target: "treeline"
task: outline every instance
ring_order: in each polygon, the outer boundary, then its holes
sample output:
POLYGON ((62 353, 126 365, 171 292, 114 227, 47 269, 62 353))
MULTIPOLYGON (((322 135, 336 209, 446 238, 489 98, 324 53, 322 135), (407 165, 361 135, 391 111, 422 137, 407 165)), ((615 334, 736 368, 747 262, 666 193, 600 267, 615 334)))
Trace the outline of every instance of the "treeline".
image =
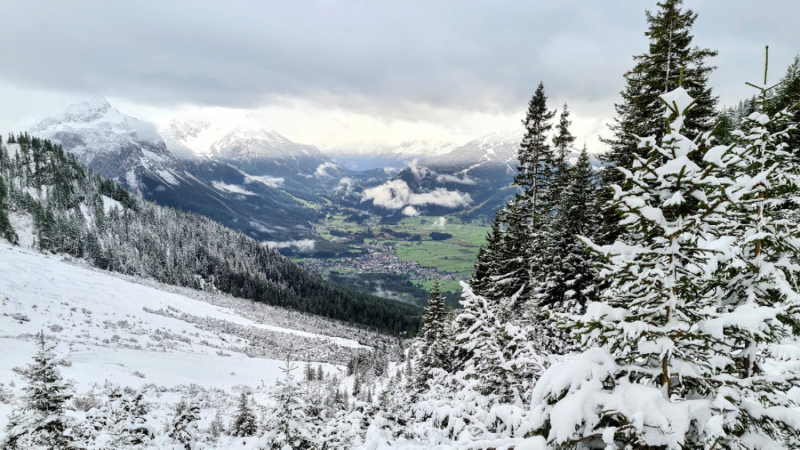
POLYGON ((154 204, 131 194, 118 184, 94 174, 59 146, 45 140, 23 134, 8 138, 9 145, 0 144, 0 231, 10 242, 17 242, 17 236, 8 219, 9 212, 25 213, 32 217, 35 247, 43 251, 68 254, 80 258, 101 269, 152 278, 165 283, 202 289, 214 289, 240 297, 395 333, 414 332, 419 324, 415 307, 335 286, 303 270, 274 251, 254 240, 201 216, 154 204))

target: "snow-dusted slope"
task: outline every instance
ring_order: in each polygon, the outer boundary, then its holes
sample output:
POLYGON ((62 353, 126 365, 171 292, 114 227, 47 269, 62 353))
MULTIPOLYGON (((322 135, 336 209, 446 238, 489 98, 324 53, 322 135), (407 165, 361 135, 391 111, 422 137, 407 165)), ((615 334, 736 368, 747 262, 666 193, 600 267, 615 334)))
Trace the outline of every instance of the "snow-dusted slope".
POLYGON ((175 159, 159 136, 154 126, 115 110, 103 97, 80 99, 68 104, 60 113, 38 121, 28 130, 31 135, 49 139, 62 145, 64 149, 76 155, 79 160, 103 176, 121 181, 133 189, 138 189, 140 176, 144 173, 161 179, 167 184, 174 184, 174 177, 170 172, 175 163, 175 159))
MULTIPOLYGON (((74 381, 79 394, 107 381, 136 388, 151 384, 156 390, 178 392, 195 383, 201 389, 220 389, 229 392, 236 386, 248 386, 254 390, 272 385, 283 374, 278 370, 286 354, 292 353, 295 359, 321 361, 328 372, 340 374, 342 362, 366 347, 355 340, 378 342, 382 339, 367 332, 285 310, 223 296, 170 287, 139 279, 115 275, 21 247, 14 247, 0 239, 0 389, 18 390, 25 385, 21 376, 12 369, 27 365, 35 353, 33 335, 41 331, 58 341, 56 353, 64 362, 61 369, 65 377, 74 381)), ((0 402, 0 436, 12 406, 0 402)), ((14 223, 21 225, 17 216, 14 223)))

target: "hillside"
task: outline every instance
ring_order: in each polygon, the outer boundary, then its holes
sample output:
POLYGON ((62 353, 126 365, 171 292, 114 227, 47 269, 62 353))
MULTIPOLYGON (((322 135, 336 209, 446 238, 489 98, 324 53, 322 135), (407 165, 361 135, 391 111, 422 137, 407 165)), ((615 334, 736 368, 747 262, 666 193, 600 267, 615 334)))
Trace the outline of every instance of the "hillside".
MULTIPOLYGON (((41 253, 24 246, 11 246, 0 238, 0 423, 0 441, 10 414, 25 385, 20 369, 29 362, 36 351, 33 335, 41 330, 57 343, 55 354, 64 377, 72 382, 78 398, 68 414, 79 420, 85 419, 91 406, 98 406, 112 385, 142 392, 149 407, 147 422, 153 429, 160 430, 168 424, 176 404, 183 398, 201 393, 205 396, 200 415, 200 426, 205 430, 218 410, 227 418, 235 414, 239 392, 250 392, 256 401, 267 405, 276 381, 284 376, 280 369, 288 353, 294 360, 313 362, 313 368, 321 367, 332 382, 346 378, 345 365, 357 355, 375 348, 389 346, 391 339, 385 336, 307 315, 225 295, 180 288, 88 267, 84 261, 41 253)), ((30 244, 35 237, 21 228, 20 241, 30 244)), ((232 439, 239 449, 249 439, 232 439)))
POLYGON ((71 255, 101 269, 154 279, 169 284, 228 293, 239 297, 397 333, 415 331, 418 321, 417 308, 334 286, 306 272, 279 254, 256 241, 203 217, 154 204, 131 194, 121 186, 94 174, 59 146, 40 139, 21 136, 17 141, 0 150, 0 177, 8 200, 0 203, 1 208, 30 219, 34 246, 41 251, 71 255))

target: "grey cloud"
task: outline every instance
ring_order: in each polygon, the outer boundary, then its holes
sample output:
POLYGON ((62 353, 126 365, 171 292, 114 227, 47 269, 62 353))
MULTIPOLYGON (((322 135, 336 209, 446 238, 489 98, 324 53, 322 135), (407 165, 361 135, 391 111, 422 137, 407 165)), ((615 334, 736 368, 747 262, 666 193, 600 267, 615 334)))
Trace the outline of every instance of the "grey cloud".
MULTIPOLYGON (((49 1, 5 0, 0 40, 6 44, 0 63, 0 80, 30 89, 91 92, 122 97, 156 105, 198 104, 240 107, 263 106, 297 98, 385 117, 420 118, 426 107, 509 113, 521 110, 540 79, 544 81, 554 102, 568 101, 584 115, 607 117, 623 82, 621 76, 631 65, 631 55, 646 50, 644 7, 655 8, 655 2, 606 1, 600 2, 486 1, 349 1, 324 0, 305 2, 239 1, 145 1, 129 2, 54 0, 49 1)), ((721 50, 713 81, 728 102, 738 100, 744 81, 758 76, 764 44, 771 44, 775 67, 784 67, 799 49, 800 29, 793 22, 800 12, 800 2, 789 0, 762 1, 687 1, 701 15, 696 25, 696 44, 721 50)))

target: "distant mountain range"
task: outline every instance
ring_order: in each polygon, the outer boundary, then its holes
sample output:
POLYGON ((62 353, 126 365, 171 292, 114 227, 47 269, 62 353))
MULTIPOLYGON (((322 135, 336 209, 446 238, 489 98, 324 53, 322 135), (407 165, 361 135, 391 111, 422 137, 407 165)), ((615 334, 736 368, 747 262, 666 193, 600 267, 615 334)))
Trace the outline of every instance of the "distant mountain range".
POLYGON ((269 127, 252 114, 205 111, 176 117, 159 128, 117 111, 104 98, 89 98, 69 104, 60 113, 35 122, 29 133, 56 141, 100 175, 116 180, 147 199, 207 216, 261 241, 310 245, 319 240, 312 229, 321 216, 342 207, 384 216, 388 221, 406 216, 459 214, 466 219, 489 219, 516 190, 511 185, 516 167, 517 150, 523 134, 521 129, 495 132, 463 144, 431 140, 409 141, 394 146, 378 143, 333 145, 322 151, 314 146, 294 142, 269 127))
POLYGON ((424 140, 405 141, 397 145, 378 142, 364 143, 339 143, 327 147, 325 151, 334 161, 350 169, 361 171, 379 168, 403 169, 415 160, 421 164, 433 157, 443 155, 458 147, 458 143, 428 139, 424 140))

